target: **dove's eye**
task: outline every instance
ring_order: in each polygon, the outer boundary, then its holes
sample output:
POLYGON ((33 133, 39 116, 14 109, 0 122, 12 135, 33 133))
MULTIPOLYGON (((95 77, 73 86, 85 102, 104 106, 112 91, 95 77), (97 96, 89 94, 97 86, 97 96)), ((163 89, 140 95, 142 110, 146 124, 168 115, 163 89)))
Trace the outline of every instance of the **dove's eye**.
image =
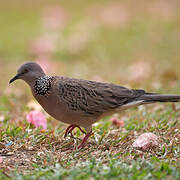
POLYGON ((28 71, 26 68, 21 74, 26 74, 28 71))

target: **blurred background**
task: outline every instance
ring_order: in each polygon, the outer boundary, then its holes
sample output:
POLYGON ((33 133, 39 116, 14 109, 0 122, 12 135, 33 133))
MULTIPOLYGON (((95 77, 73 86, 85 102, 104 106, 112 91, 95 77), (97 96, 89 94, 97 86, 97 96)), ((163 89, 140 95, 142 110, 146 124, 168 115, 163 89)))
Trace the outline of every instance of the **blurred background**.
POLYGON ((26 102, 32 99, 30 91, 26 84, 19 81, 10 86, 8 83, 10 78, 15 75, 17 68, 23 63, 27 61, 35 61, 42 65, 45 71, 49 74, 63 75, 78 78, 88 79, 105 82, 110 82, 133 88, 142 88, 151 91, 170 93, 180 93, 180 12, 180 0, 154 0, 150 1, 144 0, 135 1, 125 0, 113 0, 109 1, 105 0, 75 0, 60 0, 40 0, 36 1, 14 0, 0 0, 0 7, 0 96, 6 97, 11 96, 26 102))

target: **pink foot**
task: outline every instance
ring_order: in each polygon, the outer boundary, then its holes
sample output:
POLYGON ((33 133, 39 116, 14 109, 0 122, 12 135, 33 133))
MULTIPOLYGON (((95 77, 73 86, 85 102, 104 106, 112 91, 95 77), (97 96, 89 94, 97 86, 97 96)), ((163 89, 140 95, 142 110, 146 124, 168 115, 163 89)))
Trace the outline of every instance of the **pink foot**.
POLYGON ((78 149, 83 148, 85 145, 87 140, 92 134, 92 130, 86 134, 82 142, 78 147, 78 149))
POLYGON ((69 125, 66 130, 64 137, 65 138, 69 132, 69 130, 73 127, 75 126, 73 125, 69 125))
POLYGON ((72 134, 73 129, 77 127, 79 128, 81 132, 85 134, 85 131, 79 126, 75 125, 71 124, 73 125, 69 125, 66 130, 64 137, 68 136, 66 135, 70 133, 72 134))

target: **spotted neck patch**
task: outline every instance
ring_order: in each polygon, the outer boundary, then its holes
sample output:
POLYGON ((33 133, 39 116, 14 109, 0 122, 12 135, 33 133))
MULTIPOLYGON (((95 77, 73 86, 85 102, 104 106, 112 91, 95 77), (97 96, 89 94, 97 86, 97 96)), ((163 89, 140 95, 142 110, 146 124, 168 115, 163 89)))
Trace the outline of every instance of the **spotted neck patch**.
POLYGON ((51 76, 44 76, 39 78, 35 81, 35 83, 34 88, 35 92, 37 95, 46 96, 50 94, 50 90, 52 85, 52 82, 55 78, 51 76))

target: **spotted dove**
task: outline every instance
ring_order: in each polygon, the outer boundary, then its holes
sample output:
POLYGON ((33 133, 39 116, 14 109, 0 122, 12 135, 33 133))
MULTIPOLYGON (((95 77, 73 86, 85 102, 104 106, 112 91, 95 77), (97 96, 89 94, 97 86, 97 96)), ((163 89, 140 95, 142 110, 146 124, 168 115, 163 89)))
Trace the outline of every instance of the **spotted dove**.
POLYGON ((94 123, 103 117, 120 111, 134 106, 158 102, 180 102, 180 95, 162 95, 154 93, 148 93, 143 90, 130 89, 117 85, 108 83, 104 83, 86 80, 70 78, 61 76, 47 76, 44 72, 42 68, 36 63, 32 62, 27 62, 20 67, 17 72, 16 76, 10 80, 10 84, 17 79, 22 79, 31 87, 32 93, 35 98, 48 114, 49 114, 54 118, 65 123, 70 124, 66 130, 65 136, 69 133, 71 133, 74 128, 78 127, 84 134, 85 132, 81 127, 83 127, 86 131, 86 134, 82 142, 77 148, 82 148, 85 144, 88 138, 92 133, 92 124, 94 123))

